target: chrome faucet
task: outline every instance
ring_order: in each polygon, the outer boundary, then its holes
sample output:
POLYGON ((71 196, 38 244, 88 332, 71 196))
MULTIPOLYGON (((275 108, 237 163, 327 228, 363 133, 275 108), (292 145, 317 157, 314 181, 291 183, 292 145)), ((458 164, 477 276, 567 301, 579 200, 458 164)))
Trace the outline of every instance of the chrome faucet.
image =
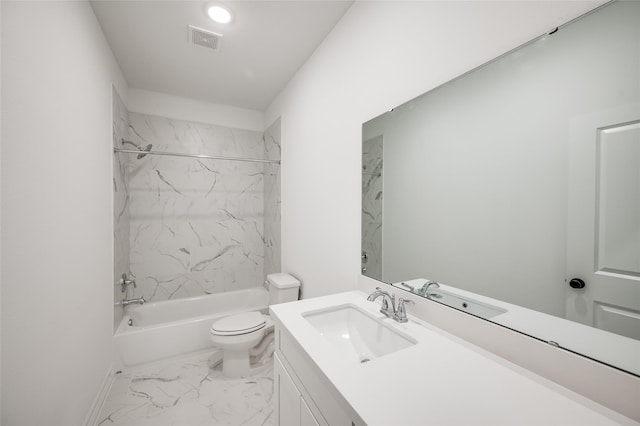
POLYGON ((395 306, 395 295, 391 295, 387 292, 383 290, 379 287, 377 287, 375 292, 371 293, 366 300, 373 302, 379 297, 383 297, 382 306, 380 312, 390 318, 394 317, 396 313, 395 306))
POLYGON ((142 305, 142 304, 146 303, 146 301, 143 296, 138 298, 130 299, 124 299, 122 302, 123 307, 132 304, 138 304, 142 305))
POLYGON ((427 281, 421 288, 417 290, 417 294, 424 297, 429 297, 429 290, 431 287, 438 288, 440 287, 438 283, 434 281, 428 280, 427 281))
POLYGON ((380 312, 398 322, 403 323, 408 322, 405 304, 416 304, 411 300, 400 298, 397 307, 395 305, 395 295, 390 294, 377 286, 376 290, 367 297, 367 301, 374 301, 379 297, 383 297, 382 305, 380 312))

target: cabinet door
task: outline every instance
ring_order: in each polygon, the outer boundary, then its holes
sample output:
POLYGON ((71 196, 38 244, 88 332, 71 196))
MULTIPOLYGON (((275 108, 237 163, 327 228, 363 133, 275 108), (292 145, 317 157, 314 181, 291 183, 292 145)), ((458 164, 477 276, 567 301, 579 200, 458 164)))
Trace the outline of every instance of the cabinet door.
POLYGON ((278 425, 281 426, 300 426, 301 422, 301 396, 292 380, 283 366, 276 353, 274 359, 274 391, 278 425))
POLYGON ((319 426, 319 424, 313 415, 311 411, 303 398, 301 396, 300 401, 300 426, 319 426))

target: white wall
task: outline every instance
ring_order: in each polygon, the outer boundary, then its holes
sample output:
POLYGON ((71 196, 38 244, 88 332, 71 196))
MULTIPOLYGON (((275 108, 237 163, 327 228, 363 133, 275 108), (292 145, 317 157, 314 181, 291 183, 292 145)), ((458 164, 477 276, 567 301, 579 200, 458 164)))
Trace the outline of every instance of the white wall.
POLYGON ((2 422, 7 425, 77 425, 83 422, 110 368, 112 360, 113 262, 112 244, 111 83, 125 96, 127 88, 88 2, 12 2, 2 1, 2 211, 2 422))
POLYGON ((356 2, 267 111, 266 123, 282 115, 282 218, 283 270, 294 274, 302 280, 304 297, 311 297, 355 288, 360 267, 360 245, 361 127, 362 123, 565 22, 605 1, 518 2, 390 2, 356 2))
POLYGON ((264 112, 217 104, 150 91, 131 88, 129 92, 127 106, 130 112, 135 112, 149 115, 153 115, 181 120, 191 121, 241 129, 260 131, 265 131, 264 112))

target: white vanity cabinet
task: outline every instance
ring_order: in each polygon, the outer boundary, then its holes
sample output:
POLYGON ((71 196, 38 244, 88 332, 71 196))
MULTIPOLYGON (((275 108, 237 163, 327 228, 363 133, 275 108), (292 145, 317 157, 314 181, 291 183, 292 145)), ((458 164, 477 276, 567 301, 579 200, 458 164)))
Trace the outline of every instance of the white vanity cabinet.
POLYGON ((320 424, 316 419, 301 393, 298 389, 277 355, 277 353, 274 358, 274 392, 276 396, 276 407, 278 423, 281 426, 319 426, 320 424))
POLYGON ((366 424, 355 413, 308 356, 285 329, 276 320, 275 337, 276 349, 274 359, 274 390, 277 424, 281 426, 358 426, 366 424))
MULTIPOLYGON (((449 424, 471 425, 480 423, 497 426, 562 424, 568 426, 640 425, 634 421, 504 360, 448 334, 414 317, 404 324, 380 314, 378 304, 367 301, 367 293, 354 291, 270 306, 271 316, 275 326, 275 385, 276 417, 279 425, 368 426, 425 426, 449 424), (412 341, 409 346, 390 336, 403 336, 412 341), (366 350, 367 360, 361 360, 359 350, 366 350), (464 409, 460 409, 460 401, 464 401, 464 409)), ((632 398, 638 394, 636 385, 625 388, 632 398)))

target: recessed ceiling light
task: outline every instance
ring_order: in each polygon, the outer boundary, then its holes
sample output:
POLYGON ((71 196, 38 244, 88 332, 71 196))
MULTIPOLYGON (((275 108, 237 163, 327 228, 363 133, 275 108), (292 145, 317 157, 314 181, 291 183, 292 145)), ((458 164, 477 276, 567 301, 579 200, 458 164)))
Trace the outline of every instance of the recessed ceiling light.
POLYGON ((231 12, 228 8, 221 4, 217 3, 207 5, 207 13, 210 18, 214 21, 218 23, 225 24, 231 22, 233 18, 233 16, 231 12))

